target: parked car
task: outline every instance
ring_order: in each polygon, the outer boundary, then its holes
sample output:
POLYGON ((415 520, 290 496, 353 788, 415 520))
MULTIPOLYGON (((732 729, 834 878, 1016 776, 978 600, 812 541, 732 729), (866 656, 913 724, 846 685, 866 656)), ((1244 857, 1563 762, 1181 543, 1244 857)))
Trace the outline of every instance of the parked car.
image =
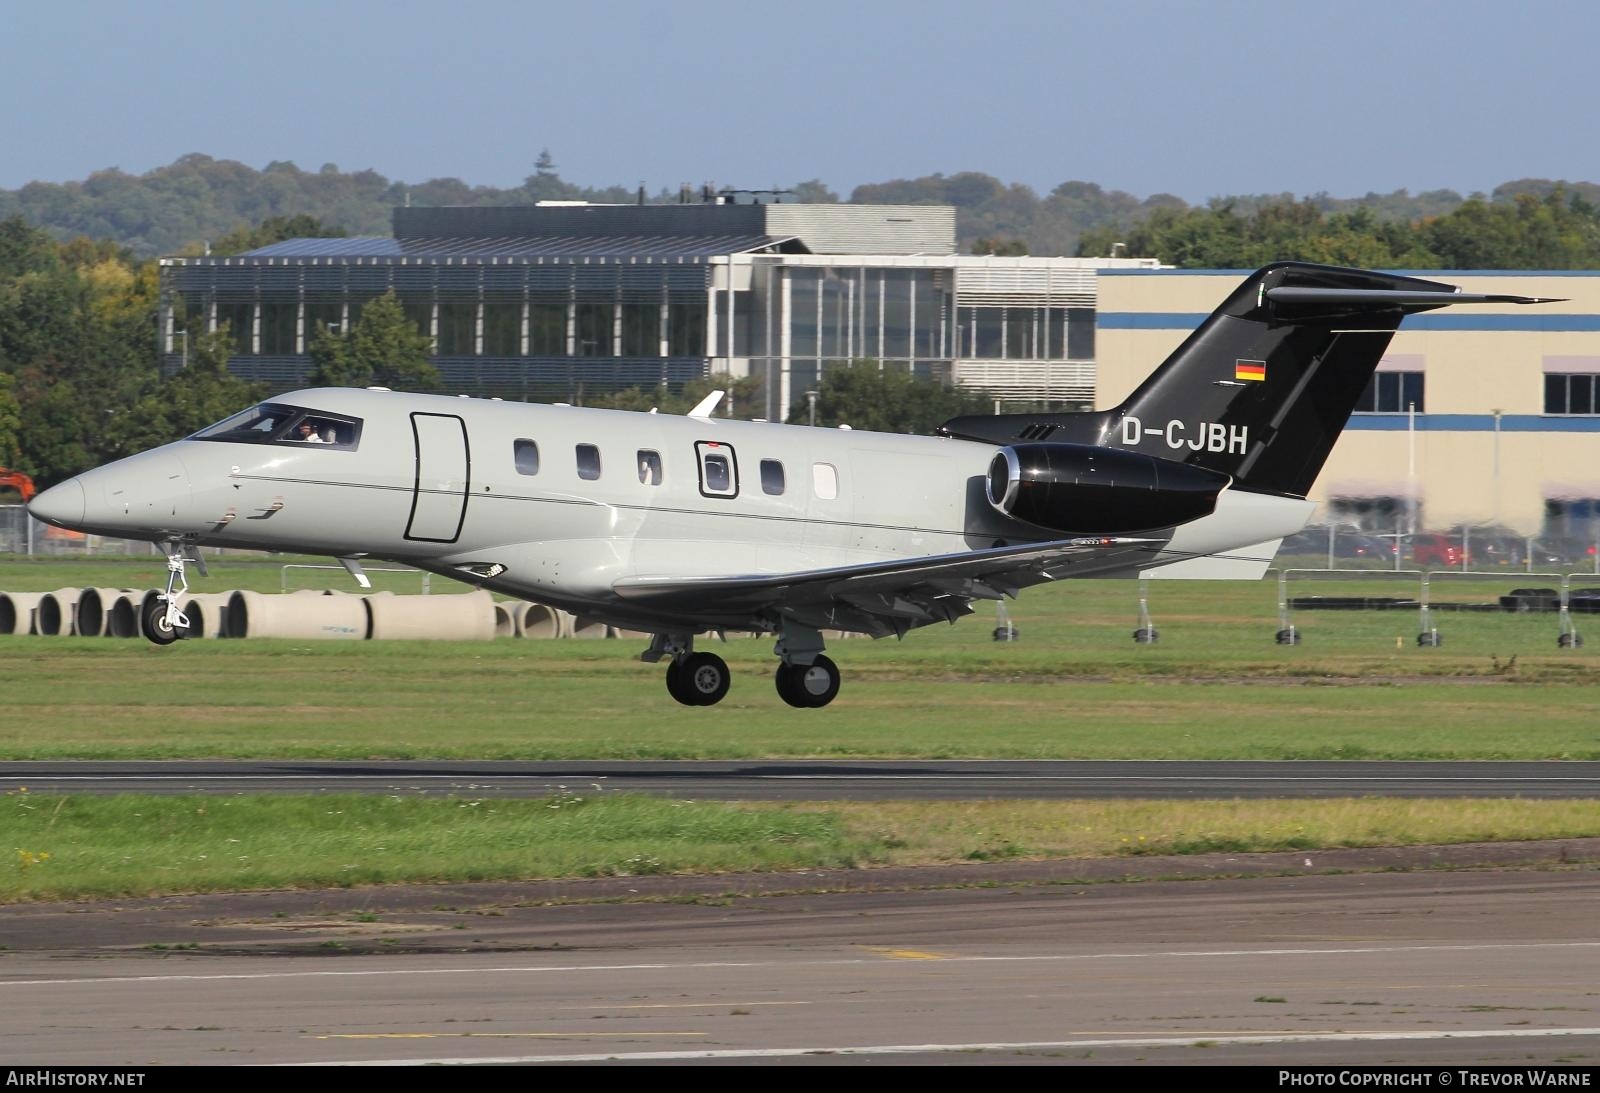
MULTIPOLYGON (((1393 541, 1371 536, 1352 528, 1340 526, 1334 529, 1333 544, 1335 558, 1351 559, 1392 560, 1396 549, 1393 541)), ((1296 555, 1317 557, 1327 559, 1330 529, 1324 525, 1308 527, 1284 539, 1279 551, 1280 556, 1296 555)))
POLYGON ((1536 566, 1546 564, 1582 571, 1595 572, 1596 548, 1594 541, 1585 537, 1553 536, 1534 540, 1536 566), (1549 562, 1543 562, 1540 558, 1549 558, 1549 562))
POLYGON ((1477 569, 1523 567, 1528 556, 1528 540, 1513 529, 1497 525, 1458 525, 1445 534, 1460 544, 1466 556, 1466 568, 1477 569))
POLYGON ((1410 538, 1410 556, 1415 565, 1431 568, 1462 568, 1464 553, 1461 541, 1458 537, 1436 532, 1422 532, 1410 538))

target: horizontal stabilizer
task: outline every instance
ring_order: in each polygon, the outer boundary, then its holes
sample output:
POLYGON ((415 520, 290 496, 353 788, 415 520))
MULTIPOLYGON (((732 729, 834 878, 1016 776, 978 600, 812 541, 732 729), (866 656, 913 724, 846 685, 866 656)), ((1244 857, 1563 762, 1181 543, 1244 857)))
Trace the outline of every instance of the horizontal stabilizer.
POLYGON ((1565 302, 1560 298, 1546 298, 1499 294, 1453 292, 1280 286, 1265 290, 1265 297, 1271 302, 1283 304, 1334 304, 1409 307, 1438 307, 1477 303, 1516 304, 1520 305, 1565 302))

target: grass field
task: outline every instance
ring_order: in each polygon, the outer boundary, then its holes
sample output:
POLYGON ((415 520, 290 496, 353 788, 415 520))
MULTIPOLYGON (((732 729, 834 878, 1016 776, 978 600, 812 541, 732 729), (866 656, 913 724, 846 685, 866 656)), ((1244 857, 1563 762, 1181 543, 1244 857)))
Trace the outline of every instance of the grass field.
POLYGON ((0 797, 0 904, 31 900, 149 896, 183 892, 767 870, 829 869, 1047 858, 1092 858, 1579 837, 1600 834, 1600 813, 1589 802, 1329 800, 1308 813, 1303 802, 910 802, 771 807, 673 801, 618 794, 561 796, 542 800, 424 799, 360 795, 196 797, 60 797, 12 791, 0 797))
MULTIPOLYGON (((791 710, 773 692, 771 641, 737 637, 715 647, 733 666, 734 690, 718 707, 686 709, 667 698, 660 667, 638 663, 639 641, 352 642, 186 641, 161 650, 137 640, 0 637, 7 677, 0 713, 0 758, 751 758, 768 757, 1600 759, 1600 657, 1588 649, 1558 649, 1555 615, 1436 611, 1443 647, 1417 648, 1417 611, 1297 612, 1303 645, 1276 646, 1278 584, 1150 582, 1149 603, 1161 641, 1135 645, 1139 587, 1135 582, 1075 582, 1029 591, 1009 607, 1022 640, 995 644, 992 606, 955 626, 917 630, 904 641, 838 640, 829 649, 846 674, 839 700, 824 710, 791 710)), ((1546 838, 1600 834, 1594 802, 1473 801, 844 803, 789 810, 620 798, 534 802, 308 797, 46 798, 0 785, 0 901, 288 886, 763 869, 1546 838)), ((164 573, 155 560, 0 562, 0 590, 151 586, 164 573)), ((194 590, 279 589, 283 558, 218 561, 194 590)), ((1416 596, 1416 579, 1367 577, 1334 585, 1297 578, 1290 595, 1416 596)), ((1512 588, 1550 583, 1513 574, 1493 581, 1433 581, 1433 600, 1492 602, 1512 588)), ((343 573, 295 570, 289 587, 350 587, 343 573)), ((417 592, 416 576, 384 576, 379 587, 417 592)))
MULTIPOLYGON (((661 667, 638 663, 639 641, 352 642, 188 641, 160 650, 137 640, 4 637, 0 644, 8 671, 0 724, 0 758, 744 758, 767 757, 1600 759, 1600 656, 1589 649, 1557 649, 1555 615, 1435 611, 1444 646, 1417 648, 1417 611, 1297 612, 1303 645, 1277 646, 1276 582, 1150 582, 1148 601, 1161 637, 1156 645, 1135 645, 1137 582, 1075 581, 1028 591, 1009 608, 1022 640, 995 644, 991 607, 953 627, 929 627, 898 642, 854 639, 829 645, 845 676, 839 700, 824 710, 790 710, 773 692, 771 640, 736 637, 714 646, 734 668, 734 688, 716 708, 683 708, 666 697, 661 667)), ((159 575, 154 561, 0 563, 0 588, 142 584, 159 575)), ((280 561, 218 563, 197 588, 278 587, 280 561)), ((1526 579, 1514 575, 1494 582, 1434 583, 1434 599, 1492 601, 1526 579)), ((1416 584, 1369 579, 1332 588, 1339 595, 1414 595, 1416 584)), ((1332 594, 1321 584, 1292 594, 1332 594)))

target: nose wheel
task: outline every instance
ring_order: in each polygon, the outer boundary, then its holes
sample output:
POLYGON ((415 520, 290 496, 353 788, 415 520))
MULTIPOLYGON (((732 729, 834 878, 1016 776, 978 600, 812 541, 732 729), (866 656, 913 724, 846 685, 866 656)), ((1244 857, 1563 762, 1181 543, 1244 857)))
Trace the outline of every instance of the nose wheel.
POLYGON ((778 665, 775 675, 775 683, 778 694, 788 705, 799 708, 819 708, 827 705, 835 698, 839 690, 841 679, 839 670, 829 657, 818 654, 810 665, 783 662, 778 665))
POLYGON ((146 639, 157 645, 168 645, 186 635, 189 627, 189 622, 186 616, 174 608, 169 610, 168 602, 157 601, 144 610, 141 617, 141 630, 146 639))
POLYGON ((205 564, 197 549, 177 542, 170 542, 166 545, 168 576, 166 590, 157 600, 141 613, 140 624, 143 635, 154 644, 165 646, 187 635, 191 620, 178 608, 179 598, 187 592, 186 562, 192 559, 205 574, 205 564))
POLYGON ((728 693, 731 681, 728 666, 722 658, 712 653, 698 652, 674 658, 669 664, 666 675, 667 689, 673 698, 684 705, 707 706, 717 703, 728 693))

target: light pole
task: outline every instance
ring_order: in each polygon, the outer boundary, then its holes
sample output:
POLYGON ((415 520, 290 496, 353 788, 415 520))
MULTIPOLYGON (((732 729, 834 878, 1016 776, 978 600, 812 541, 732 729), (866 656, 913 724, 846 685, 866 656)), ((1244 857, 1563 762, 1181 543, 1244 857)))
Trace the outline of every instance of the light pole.
POLYGON ((180 339, 180 347, 181 357, 180 370, 186 370, 187 364, 187 333, 186 329, 179 329, 174 332, 180 339))
POLYGON ((811 389, 806 392, 806 396, 809 406, 809 423, 811 427, 815 427, 816 423, 816 409, 818 394, 817 389, 811 389))
POLYGON ((1493 418, 1492 475, 1493 491, 1492 495, 1493 515, 1493 523, 1498 526, 1501 521, 1501 474, 1500 451, 1502 408, 1495 408, 1491 410, 1493 418))

